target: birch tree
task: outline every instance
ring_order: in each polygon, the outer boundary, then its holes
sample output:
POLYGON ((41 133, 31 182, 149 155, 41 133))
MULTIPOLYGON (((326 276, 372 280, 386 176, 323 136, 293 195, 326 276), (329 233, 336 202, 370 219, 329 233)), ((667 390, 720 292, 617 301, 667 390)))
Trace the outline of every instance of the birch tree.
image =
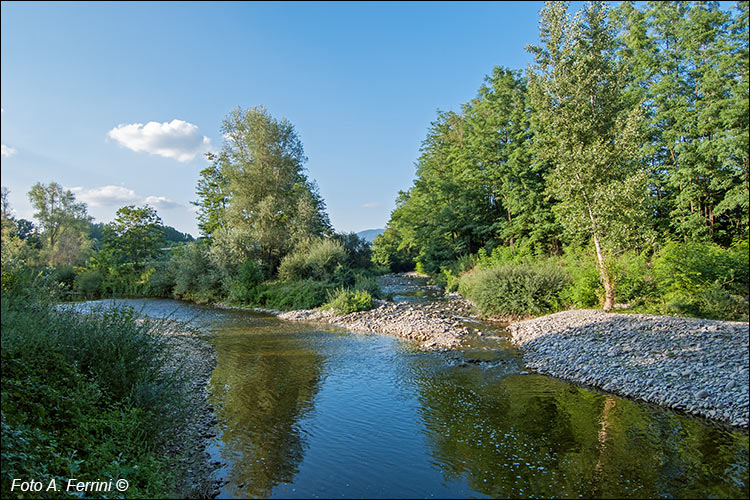
POLYGON ((641 142, 639 127, 641 115, 638 106, 628 109, 622 74, 616 60, 616 43, 614 30, 608 20, 607 6, 603 3, 588 3, 574 16, 569 16, 567 3, 547 2, 541 13, 540 28, 540 45, 526 47, 534 55, 535 61, 528 71, 536 161, 548 162, 551 166, 547 181, 548 192, 558 201, 552 210, 569 232, 590 234, 594 246, 600 277, 605 293, 603 308, 607 311, 613 307, 616 295, 611 260, 618 250, 642 233, 646 193, 645 176, 639 167, 637 150, 641 142))

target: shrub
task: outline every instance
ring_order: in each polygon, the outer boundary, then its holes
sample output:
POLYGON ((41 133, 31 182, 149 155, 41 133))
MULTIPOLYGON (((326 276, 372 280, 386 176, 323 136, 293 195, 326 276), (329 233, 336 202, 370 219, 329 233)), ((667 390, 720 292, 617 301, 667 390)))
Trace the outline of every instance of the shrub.
POLYGON ((634 252, 623 252, 611 261, 611 269, 616 287, 616 300, 620 302, 633 303, 646 301, 656 294, 656 284, 651 274, 648 260, 644 254, 638 254, 634 252))
POLYGON ((339 241, 331 239, 317 239, 300 245, 292 252, 284 257, 279 265, 278 274, 281 280, 297 280, 312 279, 323 280, 333 274, 337 267, 347 268, 347 251, 339 241))
POLYGON ((533 266, 526 264, 507 264, 499 267, 487 269, 477 268, 461 277, 459 285, 459 292, 473 301, 481 312, 486 315, 496 315, 511 318, 543 314, 559 308, 558 294, 568 282, 568 277, 562 269, 556 266, 548 265, 533 266))
POLYGON ((713 243, 690 243, 668 242, 659 253, 653 264, 653 272, 662 295, 661 304, 657 306, 660 311, 671 314, 681 314, 720 319, 746 320, 748 316, 748 245, 746 241, 737 243, 728 249, 724 249, 713 243))
POLYGON ((604 295, 604 291, 601 282, 599 271, 593 256, 588 255, 580 250, 572 249, 566 252, 564 263, 565 263, 565 269, 570 278, 570 280, 560 293, 560 300, 565 304, 569 304, 578 307, 598 307, 601 303, 604 295))
POLYGON ((227 296, 227 280, 225 275, 212 260, 208 245, 202 242, 187 243, 182 247, 174 251, 174 256, 171 260, 171 264, 175 278, 173 293, 178 298, 182 298, 200 303, 216 302, 227 296))
POLYGON ((264 282, 259 286, 256 297, 251 305, 279 310, 310 309, 317 307, 326 302, 328 291, 334 289, 335 285, 331 283, 308 279, 302 280, 264 282))
POLYGON ((339 288, 329 294, 329 299, 324 307, 332 309, 337 314, 342 315, 372 309, 373 306, 372 297, 369 292, 362 290, 351 290, 344 288, 339 288))
POLYGON ((87 270, 76 276, 74 287, 75 291, 80 293, 84 298, 96 298, 101 296, 104 292, 104 278, 100 272, 96 270, 87 270))
MULTIPOLYGON (((105 312, 82 314, 70 311, 60 311, 43 301, 29 299, 37 295, 17 289, 3 290, 0 303, 2 326, 2 466, 1 477, 3 497, 18 497, 24 494, 9 491, 12 478, 31 477, 46 484, 54 478, 59 482, 71 477, 124 478, 131 484, 124 496, 130 498, 153 498, 173 494, 174 476, 167 458, 156 452, 183 415, 182 393, 183 383, 177 373, 162 371, 163 361, 170 351, 151 322, 136 322, 131 310, 119 309, 105 312)), ((26 282, 33 289, 41 284, 37 281, 26 282)))
POLYGON ((250 303, 254 300, 257 294, 258 285, 263 281, 263 274, 259 265, 254 260, 247 259, 239 266, 237 274, 232 281, 230 285, 229 302, 250 303))

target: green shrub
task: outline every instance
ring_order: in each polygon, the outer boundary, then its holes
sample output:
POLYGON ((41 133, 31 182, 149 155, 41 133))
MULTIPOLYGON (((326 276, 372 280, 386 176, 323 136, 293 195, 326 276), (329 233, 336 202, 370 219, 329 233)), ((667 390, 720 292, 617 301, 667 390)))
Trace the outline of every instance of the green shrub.
POLYGON ((506 264, 499 267, 487 269, 477 268, 461 277, 459 285, 460 293, 474 302, 480 311, 486 315, 494 315, 511 318, 542 314, 556 310, 559 306, 558 294, 568 282, 569 278, 561 268, 551 265, 506 264))
POLYGON ((568 304, 577 307, 598 307, 601 303, 604 295, 604 291, 596 263, 595 258, 579 250, 570 249, 566 253, 564 261, 566 271, 569 276, 570 280, 560 293, 560 299, 563 304, 568 304))
POLYGON ((653 273, 660 291, 661 300, 656 309, 664 313, 696 316, 719 319, 748 320, 748 245, 745 241, 737 243, 728 249, 724 249, 714 243, 692 243, 669 242, 662 248, 653 264, 653 273))
POLYGON ((311 309, 319 306, 326 302, 328 291, 333 289, 337 286, 331 283, 308 279, 302 280, 264 282, 259 286, 255 300, 250 305, 278 310, 311 309))
POLYGON ((209 303, 221 300, 227 296, 228 280, 224 273, 212 260, 208 245, 203 242, 191 242, 173 251, 174 255, 170 260, 175 280, 173 292, 175 297, 194 301, 198 303, 209 303))
POLYGON ((644 254, 639 254, 631 251, 622 253, 613 258, 610 267, 614 280, 616 288, 616 302, 633 304, 650 300, 656 293, 656 283, 652 276, 648 260, 644 254))
POLYGON ((362 290, 351 290, 344 288, 339 288, 329 294, 328 301, 323 307, 332 309, 337 314, 342 315, 372 309, 373 306, 372 297, 369 292, 362 290))
POLYGON ((96 298, 102 296, 104 292, 104 278, 100 272, 96 270, 87 270, 76 276, 74 284, 74 289, 86 298, 96 298))
POLYGON ((233 303, 252 303, 257 295, 258 291, 258 286, 263 280, 263 274, 259 265, 251 259, 247 259, 239 266, 237 274, 232 281, 230 285, 229 301, 233 303))
POLYGON ((382 298, 381 295, 382 294, 378 280, 373 276, 368 275, 363 273, 357 273, 355 279, 353 286, 354 290, 360 290, 368 292, 372 298, 382 298))
POLYGON ((279 278, 283 280, 298 280, 311 279, 324 280, 334 273, 338 266, 347 267, 348 254, 345 248, 339 241, 332 239, 324 239, 320 238, 300 245, 282 259, 278 269, 279 278))

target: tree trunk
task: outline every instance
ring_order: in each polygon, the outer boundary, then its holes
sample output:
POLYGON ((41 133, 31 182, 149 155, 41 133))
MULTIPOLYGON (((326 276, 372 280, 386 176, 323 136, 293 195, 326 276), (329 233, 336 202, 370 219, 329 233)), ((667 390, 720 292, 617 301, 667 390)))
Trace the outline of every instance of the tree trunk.
POLYGON ((605 291, 605 300, 603 306, 603 310, 608 311, 612 309, 614 305, 614 293, 615 289, 614 284, 611 279, 605 265, 604 258, 600 243, 596 232, 594 232, 593 237, 597 256, 600 275, 605 291))
POLYGON ((606 268, 605 261, 598 235, 598 226, 588 196, 578 175, 576 174, 589 215, 591 223, 592 233, 596 251, 600 276, 603 285, 605 289, 605 300, 603 306, 603 310, 608 311, 612 309, 614 305, 615 286, 606 268))

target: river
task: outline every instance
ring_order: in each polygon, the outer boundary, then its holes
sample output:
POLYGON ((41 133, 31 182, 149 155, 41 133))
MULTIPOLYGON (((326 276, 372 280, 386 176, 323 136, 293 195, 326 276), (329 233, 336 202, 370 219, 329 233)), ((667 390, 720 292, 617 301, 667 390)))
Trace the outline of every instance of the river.
MULTIPOLYGON (((485 336, 475 338, 462 350, 442 353, 420 351, 414 343, 383 335, 353 333, 339 328, 281 321, 269 314, 203 307, 172 300, 133 299, 118 301, 149 315, 187 321, 210 332, 219 359, 209 385, 221 432, 208 448, 211 456, 224 464, 215 474, 225 481, 218 498, 253 497, 300 498, 372 497, 383 498, 585 497, 658 498, 748 498, 748 434, 650 405, 605 394, 548 377, 525 372, 519 352, 509 344, 498 327, 483 325, 485 336)), ((413 280, 391 289, 396 299, 418 303, 440 300, 422 283, 413 280)))

